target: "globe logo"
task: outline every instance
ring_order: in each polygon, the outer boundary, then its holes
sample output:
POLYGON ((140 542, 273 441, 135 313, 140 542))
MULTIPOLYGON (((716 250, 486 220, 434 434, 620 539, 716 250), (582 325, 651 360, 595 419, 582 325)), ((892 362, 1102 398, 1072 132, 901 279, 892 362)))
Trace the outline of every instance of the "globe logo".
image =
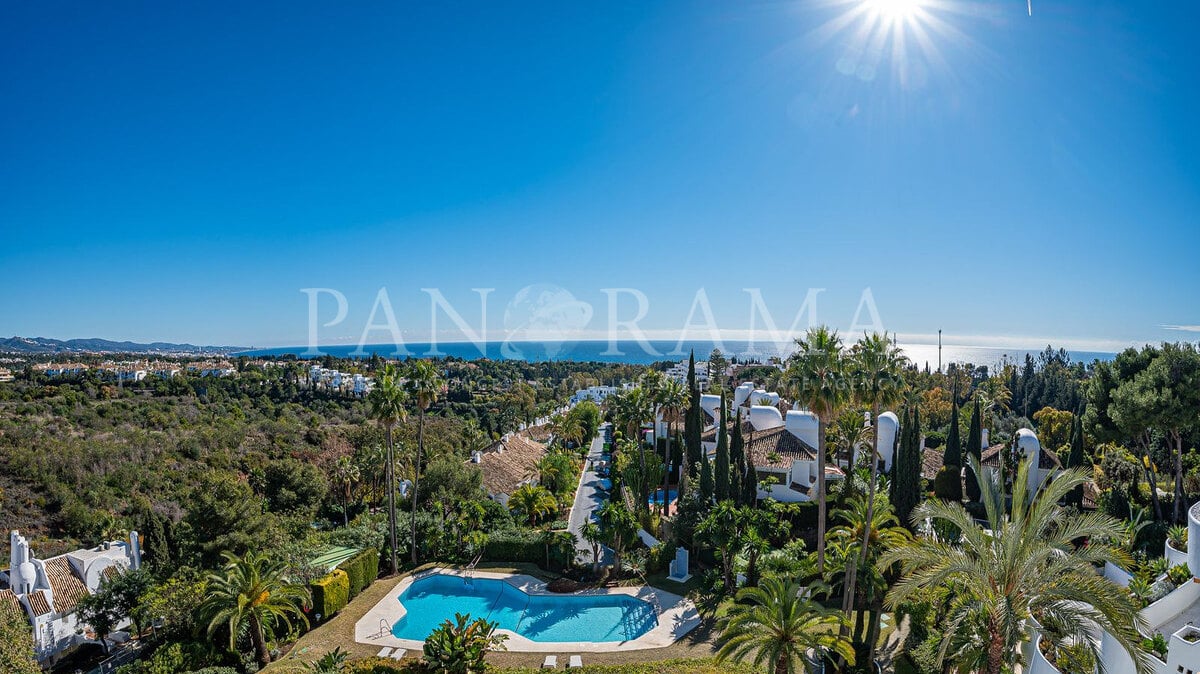
POLYGON ((578 341, 593 315, 592 305, 577 299, 567 290, 554 284, 533 284, 520 289, 506 307, 504 313, 505 338, 501 346, 501 356, 508 359, 532 360, 555 359, 566 353, 574 341, 578 341))

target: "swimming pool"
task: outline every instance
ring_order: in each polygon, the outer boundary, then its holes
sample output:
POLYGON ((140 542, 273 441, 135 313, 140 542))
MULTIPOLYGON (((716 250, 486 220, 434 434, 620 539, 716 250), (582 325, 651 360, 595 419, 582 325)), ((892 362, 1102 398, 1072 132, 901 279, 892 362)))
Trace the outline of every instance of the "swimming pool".
POLYGON ((530 595, 502 580, 486 578, 465 578, 453 575, 433 574, 414 581, 397 597, 407 613, 392 626, 391 634, 400 639, 423 641, 437 626, 457 613, 464 613, 498 623, 498 628, 508 630, 535 642, 622 642, 638 638, 658 625, 657 613, 649 603, 626 595, 530 595))
MULTIPOLYGON (((661 488, 658 488, 649 495, 647 500, 649 505, 656 505, 661 506, 663 503, 663 492, 661 488)), ((674 503, 677 499, 677 490, 673 488, 668 491, 667 503, 674 503)))

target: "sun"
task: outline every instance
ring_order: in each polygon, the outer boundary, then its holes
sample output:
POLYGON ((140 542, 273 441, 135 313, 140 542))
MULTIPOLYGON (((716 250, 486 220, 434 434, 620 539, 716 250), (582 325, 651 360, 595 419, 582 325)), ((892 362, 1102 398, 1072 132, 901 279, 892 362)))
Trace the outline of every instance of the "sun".
POLYGON ((864 8, 870 13, 876 15, 879 19, 895 21, 906 21, 912 19, 922 11, 922 0, 862 0, 864 8))

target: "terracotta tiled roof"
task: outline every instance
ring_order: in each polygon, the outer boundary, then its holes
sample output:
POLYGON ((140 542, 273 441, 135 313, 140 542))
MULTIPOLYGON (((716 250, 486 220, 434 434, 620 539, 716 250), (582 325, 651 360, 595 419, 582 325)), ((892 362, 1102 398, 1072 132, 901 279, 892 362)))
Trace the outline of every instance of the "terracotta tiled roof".
POLYGON ((546 454, 546 446, 521 434, 515 434, 505 439, 494 443, 483 451, 479 465, 482 471, 483 487, 491 494, 511 494, 521 483, 526 481, 536 462, 546 454))
POLYGON ((1098 508, 1100 495, 1099 489, 1095 481, 1089 480, 1083 484, 1083 496, 1082 505, 1083 509, 1094 510, 1098 508))
POLYGON ((921 476, 930 480, 934 479, 943 466, 944 452, 941 448, 925 448, 923 452, 922 471, 921 476))
POLYGON ((35 616, 41 616, 51 613, 52 609, 47 599, 46 593, 40 590, 36 590, 27 594, 26 598, 35 616))
POLYGON ((1000 463, 999 453, 1007 446, 1003 444, 996 444, 981 452, 980 462, 982 466, 999 467, 1000 463))
POLYGON ((18 598, 11 590, 4 589, 0 591, 0 614, 11 614, 18 615, 23 618, 25 617, 25 612, 18 598))
MULTIPOLYGON (((701 438, 702 442, 716 442, 719 426, 714 426, 702 433, 701 438)), ((747 439, 754 430, 754 427, 749 420, 743 420, 742 427, 743 436, 747 439)), ((732 430, 732 426, 730 426, 730 433, 732 430)))
POLYGON ((548 441, 551 434, 550 427, 547 423, 542 425, 532 426, 524 431, 530 438, 538 442, 544 443, 548 441))
POLYGON ((115 564, 107 567, 102 570, 101 575, 104 581, 110 581, 115 579, 120 575, 121 571, 115 564))
MULTIPOLYGON (((996 444, 981 452, 981 465, 992 467, 999 467, 1000 458, 1000 454, 1002 450, 1006 449, 1007 445, 1003 444, 996 444)), ((1051 451, 1043 447, 1039 455, 1039 468, 1043 470, 1048 470, 1061 468, 1061 463, 1056 455, 1051 451)))
POLYGON ((778 427, 763 431, 747 431, 745 449, 756 467, 769 467, 790 468, 792 460, 811 461, 816 460, 816 450, 784 427, 778 427), (778 460, 773 461, 769 458, 772 453, 778 454, 778 460))
POLYGON ((73 574, 69 563, 65 557, 58 557, 45 561, 45 568, 49 582, 53 590, 55 609, 60 613, 69 613, 73 611, 79 600, 88 594, 87 587, 73 574))

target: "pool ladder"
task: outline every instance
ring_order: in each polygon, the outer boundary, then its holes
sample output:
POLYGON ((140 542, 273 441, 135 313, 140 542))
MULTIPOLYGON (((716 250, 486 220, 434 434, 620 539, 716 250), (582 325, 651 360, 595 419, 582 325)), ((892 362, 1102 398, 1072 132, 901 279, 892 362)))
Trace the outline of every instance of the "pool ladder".
POLYGON ((473 588, 473 577, 472 572, 482 557, 482 553, 481 553, 469 563, 465 569, 465 572, 463 577, 464 581, 464 587, 473 588))

